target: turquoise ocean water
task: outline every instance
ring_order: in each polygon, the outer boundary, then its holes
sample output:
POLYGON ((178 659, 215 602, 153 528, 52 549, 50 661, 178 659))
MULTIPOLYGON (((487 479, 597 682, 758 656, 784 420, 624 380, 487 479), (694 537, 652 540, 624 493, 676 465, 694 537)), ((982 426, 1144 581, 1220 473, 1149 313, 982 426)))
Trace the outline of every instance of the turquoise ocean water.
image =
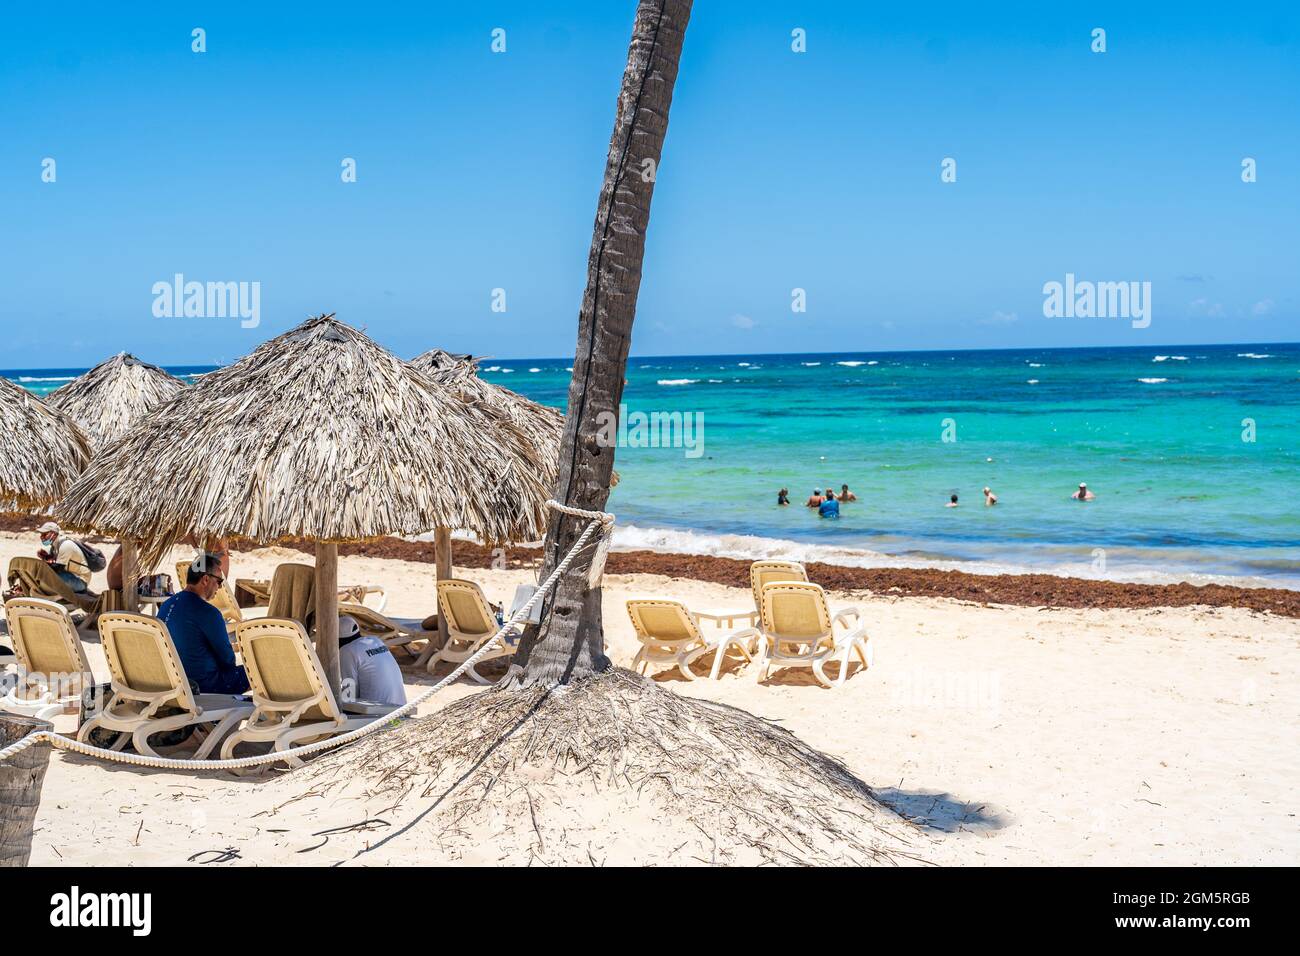
MULTIPOLYGON (((1035 570, 1140 581, 1219 580, 1300 588, 1300 344, 1144 348, 631 358, 624 399, 628 414, 682 412, 703 425, 700 454, 683 447, 619 447, 615 461, 623 479, 610 501, 620 520, 616 546, 747 557, 771 555, 863 565, 923 565, 982 571, 1035 570), (839 521, 823 520, 802 506, 812 489, 847 482, 860 500, 843 506, 839 521), (1082 480, 1098 497, 1085 505, 1068 498, 1082 480), (1001 499, 994 509, 981 505, 985 484, 1001 499), (789 489, 792 506, 777 508, 776 492, 789 489), (944 507, 951 493, 960 495, 959 508, 944 507)), ((482 376, 544 403, 563 406, 569 384, 568 360, 484 360, 482 376)), ((46 392, 81 370, 42 370, 1 373, 37 392, 46 392)), ((205 370, 172 368, 177 375, 205 370)))

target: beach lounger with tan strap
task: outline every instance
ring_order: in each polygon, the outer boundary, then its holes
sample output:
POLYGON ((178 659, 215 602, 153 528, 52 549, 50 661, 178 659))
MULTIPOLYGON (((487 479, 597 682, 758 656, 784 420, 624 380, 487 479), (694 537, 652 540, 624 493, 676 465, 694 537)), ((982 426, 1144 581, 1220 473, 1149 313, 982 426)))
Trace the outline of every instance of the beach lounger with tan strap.
POLYGON ((78 712, 83 689, 93 683, 93 676, 76 629, 66 608, 52 601, 38 598, 14 598, 4 603, 4 610, 10 636, 20 669, 18 683, 0 699, 0 711, 45 719, 61 714, 78 712))
POLYGON ((847 676, 850 657, 855 654, 866 668, 873 663, 873 649, 865 628, 857 624, 859 616, 857 609, 851 607, 831 615, 822 587, 806 582, 772 581, 762 587, 760 625, 755 631, 740 631, 733 636, 740 637, 755 633, 761 635, 762 658, 755 678, 760 681, 766 679, 772 667, 810 667, 819 683, 827 687, 842 686, 847 676), (824 667, 829 660, 839 661, 839 674, 834 684, 825 676, 824 667), (837 624, 842 633, 834 632, 837 624))
POLYGON ((750 567, 751 590, 755 609, 735 612, 722 612, 713 616, 720 624, 734 625, 737 620, 746 620, 750 627, 757 627, 761 616, 761 594, 763 586, 774 581, 783 581, 806 582, 808 578, 804 567, 801 563, 782 561, 754 561, 750 567))
POLYGON ((688 681, 696 679, 689 665, 698 658, 712 652, 714 656, 709 678, 717 680, 728 649, 735 648, 746 661, 751 660, 751 643, 745 632, 723 634, 719 636, 706 638, 700 630, 700 619, 717 620, 717 616, 688 610, 682 603, 668 600, 629 600, 626 604, 636 635, 642 645, 632 663, 632 669, 644 674, 649 664, 673 664, 688 681))
POLYGON ((340 615, 349 615, 356 621, 362 634, 377 637, 391 650, 400 647, 408 653, 414 655, 409 646, 413 641, 430 641, 436 638, 439 633, 435 630, 424 630, 420 621, 404 619, 392 619, 365 605, 350 603, 340 603, 338 610, 340 615))
POLYGON ((51 565, 37 558, 18 556, 11 559, 7 575, 9 587, 21 591, 21 596, 41 598, 63 603, 76 610, 92 612, 98 600, 98 595, 90 592, 76 592, 58 574, 51 565))
MULTIPOLYGON (((363 605, 376 612, 383 612, 387 604, 388 595, 385 588, 377 585, 350 585, 338 587, 339 601, 363 605)), ((235 593, 238 599, 237 604, 243 607, 269 606, 273 582, 266 580, 240 578, 235 581, 235 593)))
POLYGON ((296 620, 309 630, 313 626, 315 614, 315 569, 310 565, 295 563, 286 563, 277 566, 273 573, 267 611, 267 618, 296 620))
POLYGON ((198 725, 214 724, 193 757, 204 760, 238 722, 253 713, 253 705, 237 696, 193 693, 171 636, 163 622, 149 616, 119 612, 102 613, 97 624, 112 678, 110 698, 102 711, 82 725, 77 738, 85 742, 97 727, 120 734, 112 749, 120 750, 130 738, 137 753, 157 757, 148 740, 156 734, 198 725))
MULTIPOLYGON (((266 618, 273 618, 297 620, 310 630, 314 622, 315 608, 315 571, 311 565, 289 563, 278 566, 273 575, 266 618)), ((436 632, 423 631, 418 621, 394 620, 365 605, 341 602, 338 608, 339 614, 351 615, 357 622, 363 634, 379 637, 389 648, 403 647, 414 640, 430 640, 436 632)), ((339 588, 341 595, 350 589, 339 588)))
POLYGON ((241 743, 270 742, 275 752, 285 752, 285 762, 292 766, 301 766, 302 761, 288 753, 293 747, 308 744, 356 729, 397 708, 390 706, 359 701, 340 706, 330 689, 321 664, 303 626, 297 620, 265 618, 241 622, 236 633, 251 687, 251 695, 255 709, 250 719, 223 743, 221 757, 230 758, 241 743))
MULTIPOLYGON (((448 579, 436 583, 439 608, 446 632, 446 642, 426 664, 429 673, 434 673, 439 662, 462 663, 470 657, 500 629, 496 616, 479 586, 470 580, 448 579)), ((515 631, 466 671, 476 683, 487 685, 491 683, 476 672, 475 666, 490 660, 511 656, 517 651, 519 634, 515 631)))

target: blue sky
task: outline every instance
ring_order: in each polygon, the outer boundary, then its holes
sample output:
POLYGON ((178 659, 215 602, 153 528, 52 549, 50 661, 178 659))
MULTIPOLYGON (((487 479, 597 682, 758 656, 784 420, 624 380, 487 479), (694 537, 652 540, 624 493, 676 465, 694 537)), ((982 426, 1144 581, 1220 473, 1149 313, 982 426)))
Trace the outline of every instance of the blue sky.
MULTIPOLYGON (((1300 298, 1300 15, 1295 4, 977 4, 775 3, 699 2, 689 28, 654 205, 633 352, 643 354, 1293 341, 1300 298), (1043 318, 1043 285, 1069 272, 1084 280, 1152 282, 1152 325, 1139 330, 1123 319, 1043 318), (1257 160, 1258 182, 1241 182, 1242 158, 1257 160), (957 182, 939 181, 944 157, 957 160, 957 182), (807 313, 790 311, 793 288, 806 289, 807 313), (791 52, 792 29, 806 30, 807 53, 791 52), (1106 29, 1106 53, 1091 52, 1093 27, 1106 29)), ((90 365, 122 347, 162 363, 226 363, 311 314, 333 310, 405 357, 434 345, 506 358, 571 354, 595 206, 631 22, 633 0, 579 3, 367 4, 182 3, 9 5, 0 17, 0 220, 5 368, 90 365), (252 330, 226 318, 154 318, 152 286, 180 272, 189 280, 261 282, 261 326, 252 330), (340 182, 343 157, 357 160, 357 183, 340 182), (192 28, 206 29, 207 53, 191 52, 192 28), (491 312, 492 289, 506 289, 506 313, 491 312), (490 51, 492 29, 506 30, 506 53, 490 51), (43 158, 56 159, 56 182, 41 182, 43 158)))

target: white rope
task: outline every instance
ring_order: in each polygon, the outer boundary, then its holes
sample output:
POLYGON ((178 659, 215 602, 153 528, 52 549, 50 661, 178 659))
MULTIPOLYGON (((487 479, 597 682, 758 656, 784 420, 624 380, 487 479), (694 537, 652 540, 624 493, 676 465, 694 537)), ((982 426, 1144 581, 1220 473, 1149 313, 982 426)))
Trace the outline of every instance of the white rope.
POLYGON ((475 653, 449 674, 414 700, 353 731, 287 751, 273 751, 267 754, 240 758, 202 760, 166 758, 124 753, 94 746, 51 731, 37 731, 0 750, 0 762, 38 743, 46 742, 56 748, 131 765, 164 769, 237 770, 307 756, 354 742, 412 712, 470 668, 509 633, 517 628, 560 576, 564 574, 597 528, 608 527, 615 520, 612 514, 575 508, 549 499, 546 504, 555 511, 591 520, 564 558, 535 592, 490 639, 484 642, 475 653))

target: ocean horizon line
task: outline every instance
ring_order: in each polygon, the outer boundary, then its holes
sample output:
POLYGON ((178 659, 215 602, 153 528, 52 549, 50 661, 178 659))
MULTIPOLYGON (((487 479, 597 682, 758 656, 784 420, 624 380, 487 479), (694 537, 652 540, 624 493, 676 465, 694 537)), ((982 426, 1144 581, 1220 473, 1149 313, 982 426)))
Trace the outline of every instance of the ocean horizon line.
MULTIPOLYGON (((1245 348, 1300 348, 1300 341, 1280 341, 1259 340, 1215 343, 1158 343, 1135 345, 1041 346, 1025 346, 990 348, 965 348, 957 347, 938 349, 907 348, 899 349, 849 349, 822 351, 743 351, 719 353, 630 354, 628 361, 766 357, 822 357, 852 355, 891 355, 1010 354, 1032 352, 1095 352, 1245 348)), ((14 380, 15 376, 39 372, 84 372, 96 364, 88 365, 49 366, 0 368, 0 376, 14 380)), ((539 362, 556 363, 573 361, 570 356, 529 356, 506 358, 485 353, 473 356, 477 360, 504 363, 539 362)), ((208 363, 156 361, 128 349, 130 354, 168 369, 220 369, 227 365, 208 363)), ((102 362, 118 352, 104 355, 102 362)))

